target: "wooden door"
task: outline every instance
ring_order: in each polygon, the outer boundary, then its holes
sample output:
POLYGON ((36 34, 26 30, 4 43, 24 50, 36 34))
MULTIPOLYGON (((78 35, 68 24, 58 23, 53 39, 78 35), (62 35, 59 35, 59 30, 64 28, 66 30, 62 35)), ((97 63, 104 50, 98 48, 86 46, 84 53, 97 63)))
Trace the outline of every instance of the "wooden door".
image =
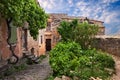
POLYGON ((46 51, 50 51, 51 49, 51 39, 46 39, 46 51))

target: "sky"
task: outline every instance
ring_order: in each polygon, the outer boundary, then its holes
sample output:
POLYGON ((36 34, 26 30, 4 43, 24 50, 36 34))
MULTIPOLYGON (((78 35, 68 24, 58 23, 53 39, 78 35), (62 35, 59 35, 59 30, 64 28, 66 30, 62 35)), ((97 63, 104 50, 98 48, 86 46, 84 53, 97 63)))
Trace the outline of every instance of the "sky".
POLYGON ((105 30, 105 34, 108 35, 120 35, 120 0, 38 0, 41 6, 45 11, 47 13, 65 13, 71 16, 80 16, 87 17, 91 19, 99 20, 104 22, 104 25, 106 29, 105 30))

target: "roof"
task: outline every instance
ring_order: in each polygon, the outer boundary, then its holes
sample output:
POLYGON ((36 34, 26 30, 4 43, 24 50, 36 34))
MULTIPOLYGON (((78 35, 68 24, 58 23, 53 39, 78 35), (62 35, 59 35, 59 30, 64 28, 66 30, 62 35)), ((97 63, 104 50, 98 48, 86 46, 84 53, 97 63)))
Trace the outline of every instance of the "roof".
POLYGON ((51 13, 49 14, 52 18, 63 19, 83 19, 83 20, 87 18, 88 20, 98 22, 102 22, 103 24, 103 21, 96 20, 90 19, 86 17, 78 16, 70 16, 64 13, 51 13))

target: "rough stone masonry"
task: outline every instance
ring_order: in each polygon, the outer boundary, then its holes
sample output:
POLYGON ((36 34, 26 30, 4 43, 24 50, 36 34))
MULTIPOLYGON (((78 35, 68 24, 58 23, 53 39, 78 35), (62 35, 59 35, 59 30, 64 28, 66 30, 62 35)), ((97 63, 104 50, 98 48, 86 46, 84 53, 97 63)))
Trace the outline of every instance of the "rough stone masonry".
POLYGON ((106 52, 120 57, 120 37, 116 36, 118 37, 112 36, 113 37, 109 36, 110 37, 106 36, 100 36, 102 37, 97 37, 95 42, 93 43, 95 43, 94 47, 101 50, 106 52))

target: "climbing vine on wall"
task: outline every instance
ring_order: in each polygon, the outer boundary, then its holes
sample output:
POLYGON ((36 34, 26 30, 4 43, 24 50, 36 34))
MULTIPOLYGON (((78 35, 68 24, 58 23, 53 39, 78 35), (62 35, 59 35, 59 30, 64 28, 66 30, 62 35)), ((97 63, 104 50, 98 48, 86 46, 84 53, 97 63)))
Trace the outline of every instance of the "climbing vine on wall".
POLYGON ((34 39, 37 38, 38 30, 45 27, 47 19, 47 15, 43 9, 37 4, 36 0, 0 0, 0 13, 6 20, 11 18, 15 26, 23 26, 23 24, 26 20, 28 22, 29 26, 29 28, 31 36, 33 36, 34 39))

